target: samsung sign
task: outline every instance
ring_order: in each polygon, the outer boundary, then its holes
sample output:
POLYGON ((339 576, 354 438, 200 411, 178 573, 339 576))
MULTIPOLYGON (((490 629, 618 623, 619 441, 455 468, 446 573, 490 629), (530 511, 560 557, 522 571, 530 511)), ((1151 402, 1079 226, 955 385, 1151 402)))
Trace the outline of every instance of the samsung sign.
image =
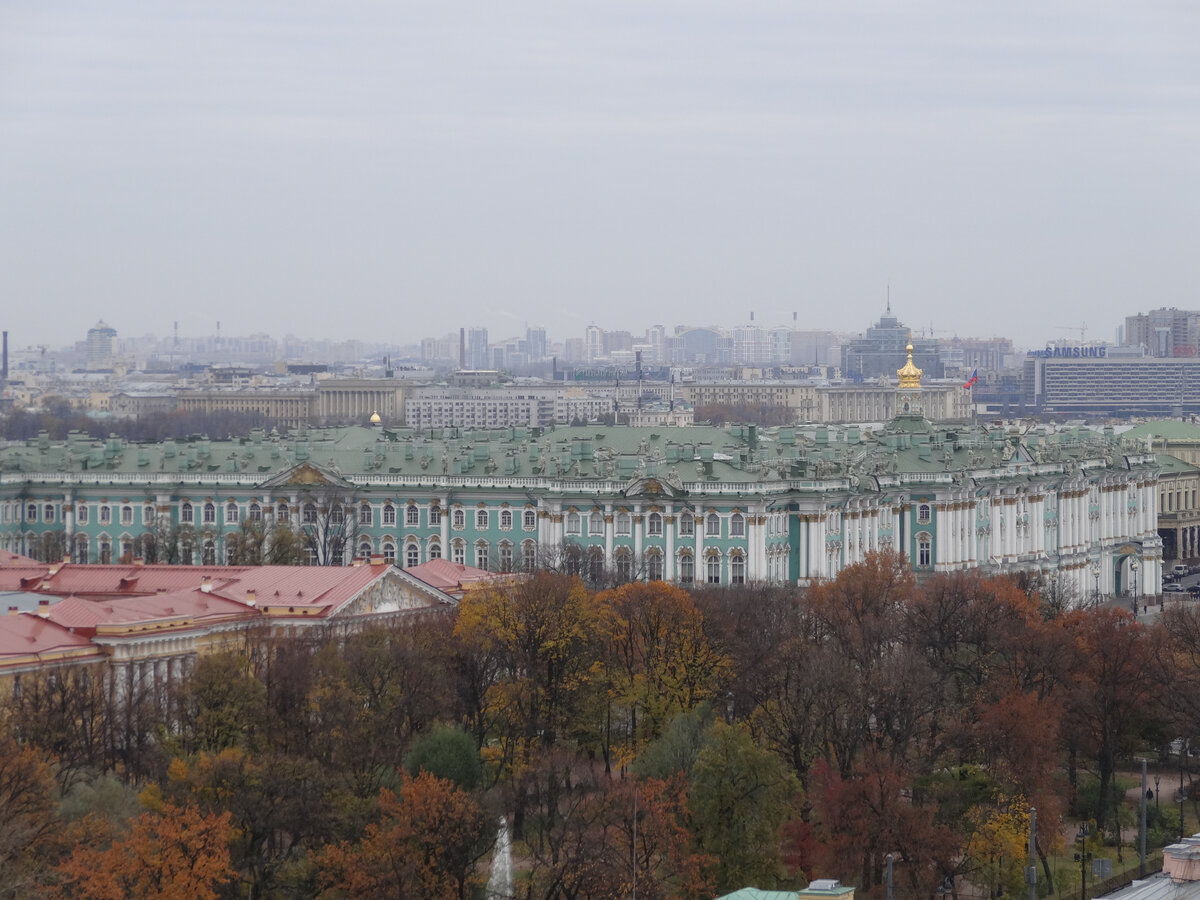
POLYGON ((1048 347, 1043 350, 1035 350, 1027 352, 1029 356, 1047 358, 1102 358, 1107 356, 1107 346, 1101 346, 1077 347, 1048 347))

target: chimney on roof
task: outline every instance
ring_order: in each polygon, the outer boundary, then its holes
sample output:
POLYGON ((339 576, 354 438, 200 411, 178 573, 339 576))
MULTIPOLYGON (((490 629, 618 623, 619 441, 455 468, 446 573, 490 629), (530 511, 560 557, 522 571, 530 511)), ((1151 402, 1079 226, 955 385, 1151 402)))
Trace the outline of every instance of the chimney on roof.
POLYGON ((61 564, 68 564, 71 562, 70 553, 64 553, 61 559, 61 564))
POLYGON ((144 566, 145 562, 144 557, 135 557, 132 562, 134 566, 144 566))
POLYGON ((362 557, 356 557, 353 561, 353 567, 359 567, 363 565, 365 561, 362 557))
POLYGON ((209 576, 202 576, 202 584, 201 582, 200 590, 205 593, 210 593, 212 589, 211 580, 209 576))
POLYGON ((16 606, 8 606, 8 615, 15 615, 19 613, 19 608, 16 606))
POLYGON ((248 590, 246 593, 246 604, 252 607, 256 606, 256 590, 248 590))
POLYGON ((379 566, 384 564, 384 557, 380 554, 372 554, 370 558, 370 566, 379 566))

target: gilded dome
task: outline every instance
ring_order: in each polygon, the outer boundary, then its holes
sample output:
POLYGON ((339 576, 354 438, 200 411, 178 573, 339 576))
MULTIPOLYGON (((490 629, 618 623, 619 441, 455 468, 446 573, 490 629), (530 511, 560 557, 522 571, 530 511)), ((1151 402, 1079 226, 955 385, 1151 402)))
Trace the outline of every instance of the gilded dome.
POLYGON ((904 389, 920 388, 921 384, 922 370, 916 367, 913 362, 913 346, 910 341, 906 347, 907 355, 907 360, 904 366, 896 372, 899 377, 899 388, 904 389))
POLYGON ((369 421, 373 425, 377 425, 381 423, 381 418, 376 410, 371 416, 369 421))

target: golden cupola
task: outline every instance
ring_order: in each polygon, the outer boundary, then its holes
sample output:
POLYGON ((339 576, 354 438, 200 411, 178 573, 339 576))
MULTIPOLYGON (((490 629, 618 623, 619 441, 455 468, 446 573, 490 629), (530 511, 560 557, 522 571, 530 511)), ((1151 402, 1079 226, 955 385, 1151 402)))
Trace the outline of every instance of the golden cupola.
POLYGON ((906 347, 907 360, 904 366, 896 372, 899 377, 899 389, 919 389, 921 385, 922 370, 916 367, 913 362, 913 346, 910 340, 906 347))

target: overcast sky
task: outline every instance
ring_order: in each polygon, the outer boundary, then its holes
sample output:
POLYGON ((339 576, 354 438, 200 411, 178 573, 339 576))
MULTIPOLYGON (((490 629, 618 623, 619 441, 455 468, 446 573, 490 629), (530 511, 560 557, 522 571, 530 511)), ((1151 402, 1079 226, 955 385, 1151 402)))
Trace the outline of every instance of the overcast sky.
POLYGON ((896 2, 720 0, 460 3, 450 0, 0 1, 0 319, 14 346, 70 343, 101 317, 125 336, 169 332, 177 319, 184 334, 268 332, 406 342, 480 324, 495 340, 543 324, 553 339, 582 335, 586 324, 640 331, 653 324, 781 324, 861 332, 882 313, 889 284, 894 312, 910 326, 973 336, 1008 335, 1026 346, 1080 334, 1111 340, 1124 315, 1161 306, 1200 309, 1200 9, 1196 2, 896 2))

